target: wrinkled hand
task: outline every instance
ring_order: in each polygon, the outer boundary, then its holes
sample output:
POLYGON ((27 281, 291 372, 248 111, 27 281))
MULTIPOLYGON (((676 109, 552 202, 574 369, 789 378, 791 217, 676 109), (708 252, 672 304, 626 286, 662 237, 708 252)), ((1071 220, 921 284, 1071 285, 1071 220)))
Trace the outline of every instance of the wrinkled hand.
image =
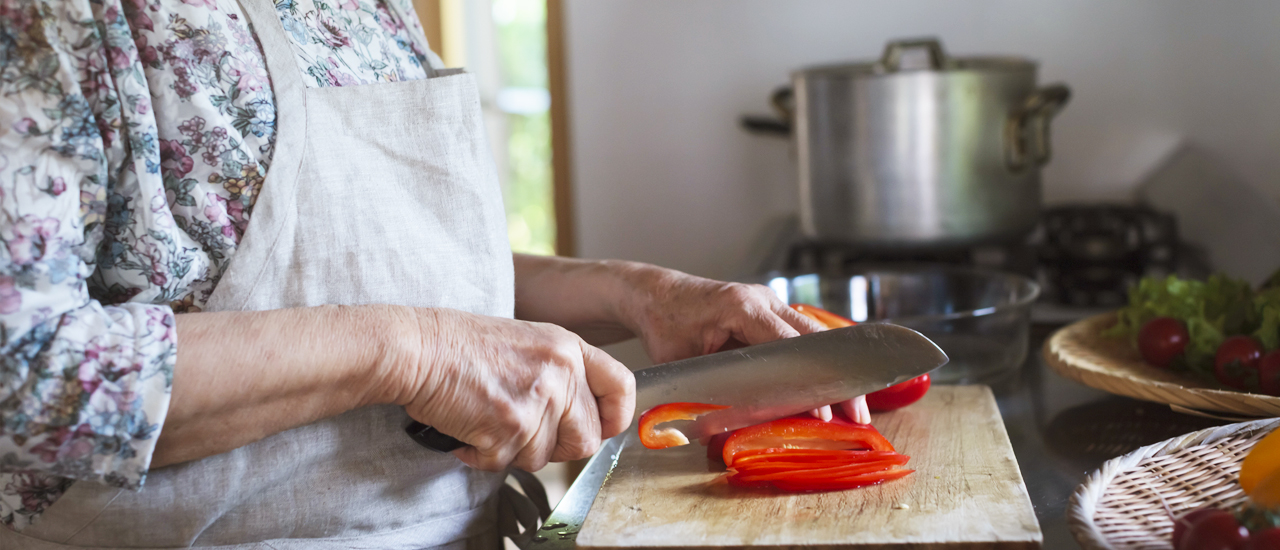
POLYGON ((476 315, 449 309, 416 309, 423 350, 402 384, 403 404, 411 417, 471 446, 453 452, 462 462, 479 469, 497 471, 512 466, 533 472, 550 462, 584 459, 596 451, 602 440, 622 432, 633 419, 635 379, 627 368, 569 331, 555 325, 476 315))
MULTIPOLYGON (((630 330, 638 336, 651 359, 659 363, 821 331, 824 327, 786 305, 767 286, 715 281, 653 266, 631 269, 626 278, 633 289, 632 298, 621 312, 630 330)), ((869 423, 870 417, 864 397, 838 404, 850 418, 861 423, 869 423)), ((830 406, 813 410, 814 415, 825 420, 831 420, 830 406)))

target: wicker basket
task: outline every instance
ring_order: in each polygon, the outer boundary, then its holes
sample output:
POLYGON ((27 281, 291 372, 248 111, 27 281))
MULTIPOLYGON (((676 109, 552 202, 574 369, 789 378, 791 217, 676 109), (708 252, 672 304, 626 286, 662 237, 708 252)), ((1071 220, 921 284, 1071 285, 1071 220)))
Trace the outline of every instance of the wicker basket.
POLYGON ((1253 418, 1280 416, 1280 397, 1217 389, 1186 376, 1147 365, 1129 343, 1121 339, 1102 337, 1101 332, 1115 323, 1114 313, 1089 318, 1067 326, 1053 334, 1044 346, 1044 356, 1048 364, 1062 376, 1111 393, 1171 405, 1177 410, 1213 411, 1253 418))
POLYGON ((1171 550, 1172 518, 1193 509, 1208 506, 1226 509, 1240 504, 1246 499, 1237 482, 1241 461, 1255 443, 1280 424, 1280 419, 1266 419, 1198 431, 1145 447, 1106 462, 1101 468, 1089 474, 1072 496, 1067 519, 1075 539, 1086 549, 1127 550, 1134 549, 1171 550))

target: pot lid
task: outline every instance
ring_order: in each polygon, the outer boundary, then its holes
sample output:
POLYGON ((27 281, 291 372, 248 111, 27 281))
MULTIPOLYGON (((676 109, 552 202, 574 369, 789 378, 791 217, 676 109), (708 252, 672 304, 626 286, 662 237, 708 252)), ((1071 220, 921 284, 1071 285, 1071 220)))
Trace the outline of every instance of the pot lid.
POLYGON ((936 71, 1000 71, 1015 72, 1034 71, 1037 65, 1031 59, 1009 56, 952 57, 947 55, 938 39, 925 39, 896 40, 888 43, 881 58, 877 61, 846 64, 831 64, 805 68, 799 71, 808 74, 817 74, 846 76, 883 75, 901 72, 936 71))

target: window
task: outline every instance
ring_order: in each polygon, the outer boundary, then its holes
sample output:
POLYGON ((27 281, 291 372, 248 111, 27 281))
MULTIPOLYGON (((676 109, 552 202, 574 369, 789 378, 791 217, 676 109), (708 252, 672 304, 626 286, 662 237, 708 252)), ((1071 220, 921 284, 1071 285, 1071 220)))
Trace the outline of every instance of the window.
POLYGON ((548 58, 548 0, 414 0, 432 46, 450 67, 465 67, 477 77, 490 142, 503 186, 510 242, 514 251, 538 254, 572 254, 568 223, 566 177, 556 178, 553 169, 552 102, 548 58))

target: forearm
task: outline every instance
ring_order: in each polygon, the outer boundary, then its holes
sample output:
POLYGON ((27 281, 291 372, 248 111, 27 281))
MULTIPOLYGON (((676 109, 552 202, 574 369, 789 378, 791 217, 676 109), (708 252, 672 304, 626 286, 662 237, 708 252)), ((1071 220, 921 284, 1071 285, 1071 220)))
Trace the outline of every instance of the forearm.
POLYGON ((389 366, 409 363, 413 358, 398 358, 403 346, 394 344, 404 331, 406 314, 391 306, 327 306, 257 312, 226 312, 177 315, 177 354, 169 412, 158 440, 152 468, 188 461, 232 450, 275 433, 370 404, 393 401, 395 378, 389 366))
POLYGON ((633 280, 647 270, 659 269, 642 263, 608 260, 583 260, 555 257, 514 254, 516 318, 523 320, 554 323, 577 333, 590 343, 597 345, 623 340, 634 336, 637 329, 630 320, 634 314, 632 302, 637 287, 633 280))

